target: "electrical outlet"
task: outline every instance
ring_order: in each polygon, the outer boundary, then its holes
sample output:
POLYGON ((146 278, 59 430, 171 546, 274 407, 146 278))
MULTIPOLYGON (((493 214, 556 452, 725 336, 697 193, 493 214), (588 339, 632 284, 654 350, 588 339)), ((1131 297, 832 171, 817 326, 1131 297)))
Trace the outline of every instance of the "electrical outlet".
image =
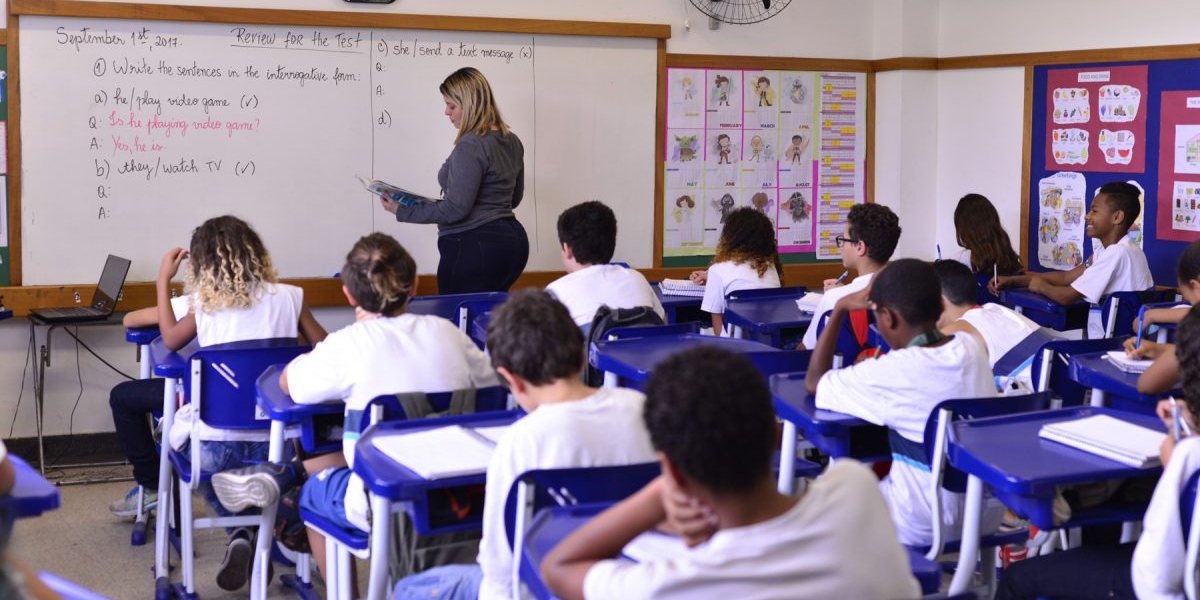
POLYGON ((78 304, 82 302, 81 294, 77 291, 75 291, 73 295, 74 301, 74 302, 78 304))

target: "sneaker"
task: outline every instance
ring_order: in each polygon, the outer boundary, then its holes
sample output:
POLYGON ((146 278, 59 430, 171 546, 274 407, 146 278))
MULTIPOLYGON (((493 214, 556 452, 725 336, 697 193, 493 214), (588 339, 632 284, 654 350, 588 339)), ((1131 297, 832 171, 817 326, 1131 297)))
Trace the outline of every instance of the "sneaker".
POLYGON ((237 591, 246 585, 253 565, 254 547, 250 537, 244 531, 238 530, 230 541, 223 561, 218 571, 216 578, 217 585, 224 591, 237 591))
MULTIPOLYGON (((134 486, 123 498, 115 501, 110 504, 110 511, 114 516, 122 518, 133 518, 137 516, 138 512, 138 492, 141 486, 134 486)), ((144 511, 148 512, 156 508, 157 504, 157 490, 147 490, 144 494, 144 511)))
POLYGON ((294 471, 287 466, 271 463, 264 463, 247 467, 220 472, 212 476, 211 483, 217 498, 226 509, 236 513, 252 507, 263 508, 277 503, 282 491, 287 490, 295 484, 296 478, 294 471))

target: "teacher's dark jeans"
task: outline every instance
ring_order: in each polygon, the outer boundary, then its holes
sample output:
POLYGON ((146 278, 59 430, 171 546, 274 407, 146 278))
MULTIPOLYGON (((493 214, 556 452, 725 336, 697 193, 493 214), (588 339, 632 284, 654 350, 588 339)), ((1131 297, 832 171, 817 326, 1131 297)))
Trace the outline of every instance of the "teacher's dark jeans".
POLYGON ((439 294, 448 294, 507 291, 523 271, 528 260, 529 244, 527 235, 522 225, 514 218, 506 218, 490 222, 464 232, 441 235, 438 240, 440 259, 437 275, 439 294))

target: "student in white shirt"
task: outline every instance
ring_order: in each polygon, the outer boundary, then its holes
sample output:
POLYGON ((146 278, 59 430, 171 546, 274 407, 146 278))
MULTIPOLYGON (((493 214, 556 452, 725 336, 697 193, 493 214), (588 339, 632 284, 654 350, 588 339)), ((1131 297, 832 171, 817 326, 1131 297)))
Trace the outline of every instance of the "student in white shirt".
POLYGON ((592 200, 576 205, 561 213, 556 224, 566 275, 549 284, 546 289, 568 308, 574 321, 581 327, 590 325, 599 307, 605 305, 613 309, 649 306, 661 317, 665 319, 665 312, 658 297, 643 275, 635 269, 608 263, 612 260, 615 249, 617 233, 617 221, 613 210, 601 202, 592 200))
POLYGON ((901 233, 898 217, 886 206, 875 204, 857 204, 850 209, 842 235, 836 236, 835 241, 840 251, 843 266, 857 275, 849 283, 841 284, 840 279, 827 279, 824 283, 824 293, 814 312, 814 319, 802 338, 802 348, 812 349, 816 346, 818 322, 822 315, 831 310, 841 298, 866 288, 875 274, 887 265, 894 251, 901 233))
POLYGON ((510 488, 519 474, 535 469, 620 465, 653 461, 654 453, 641 418, 645 398, 640 392, 618 388, 590 388, 579 378, 584 362, 583 336, 564 306, 544 291, 520 290, 494 313, 489 325, 487 345, 492 363, 522 408, 531 414, 514 423, 499 441, 487 471, 482 537, 477 565, 447 565, 413 575, 396 583, 394 600, 450 598, 489 600, 511 598, 513 555, 508 545, 504 524, 504 505, 510 488))
MULTIPOLYGON (((976 304, 979 284, 968 268, 958 261, 943 260, 932 263, 940 281, 943 311, 937 326, 945 335, 960 332, 971 335, 986 349, 989 364, 992 368, 1013 349, 1035 332, 1039 331, 1040 326, 1014 310, 997 303, 976 304)), ((1030 374, 1032 360, 1037 348, 1032 348, 1027 355, 1020 357, 1019 368, 1009 373, 996 374, 998 387, 1006 394, 1033 392, 1030 374)))
MULTIPOLYGON (((1140 213, 1140 190, 1134 185, 1124 182, 1111 182, 1102 185, 1085 218, 1087 236, 1100 240, 1103 247, 1094 253, 1090 262, 1080 265, 1069 271, 1054 271, 1013 276, 1001 276, 994 281, 993 290, 1009 287, 1028 287, 1031 291, 1041 294, 1062 305, 1067 305, 1083 300, 1097 306, 1111 293, 1121 291, 1139 291, 1151 289, 1154 285, 1145 254, 1126 235, 1140 213)), ((1088 338, 1103 338, 1104 330, 1099 311, 1093 310, 1089 316, 1088 327, 1088 338)))
MULTIPOLYGON (((927 420, 937 403, 949 399, 997 396, 985 350, 970 334, 945 335, 935 327, 942 310, 939 280, 931 265, 911 258, 893 261, 875 277, 870 288, 842 298, 834 307, 828 328, 822 332, 809 364, 805 382, 809 392, 815 394, 817 407, 854 415, 875 424, 887 426, 903 439, 903 448, 893 443, 893 461, 890 473, 880 484, 903 545, 927 546, 933 539, 930 472, 921 447, 927 420), (850 310, 872 309, 878 329, 893 350, 883 356, 841 369, 831 369, 838 329, 850 310)), ((952 540, 961 529, 962 495, 942 491, 944 525, 952 540)), ((984 532, 995 528, 1002 516, 1002 507, 996 507, 985 516, 984 532)))
MULTIPOLYGON (((1158 343, 1145 338, 1153 337, 1146 330, 1138 345, 1138 337, 1131 337, 1123 344, 1127 354, 1133 358, 1150 359, 1154 361, 1138 379, 1137 386, 1139 392, 1152 395, 1165 393, 1175 388, 1180 376, 1179 364, 1175 352, 1175 345, 1171 343, 1158 343)), ((1134 319, 1132 330, 1145 329, 1156 323, 1179 323, 1194 305, 1200 302, 1200 241, 1193 241, 1181 255, 1177 263, 1177 288, 1185 303, 1173 307, 1144 310, 1143 320, 1134 319)))
POLYGON ((776 288, 782 285, 782 268, 775 239, 775 228, 768 217, 750 207, 742 207, 732 211, 727 215, 712 263, 707 270, 691 272, 690 278, 693 283, 706 286, 700 309, 711 314, 714 334, 721 335, 724 327, 723 316, 726 306, 725 297, 732 292, 747 289, 776 288))
MULTIPOLYGON (((255 339, 300 337, 313 344, 325 338, 325 332, 303 303, 303 289, 279 282, 270 257, 257 233, 245 222, 231 215, 209 219, 193 231, 189 250, 174 248, 163 257, 156 283, 156 306, 129 313, 124 324, 132 327, 158 325, 166 347, 177 350, 196 338, 201 346, 255 339), (170 282, 187 259, 184 297, 170 298, 170 282)), ((118 384, 110 395, 114 424, 138 481, 150 495, 158 487, 158 453, 145 417, 149 412, 162 409, 163 379, 149 379, 118 384)), ((267 443, 247 442, 245 435, 235 431, 217 431, 214 437, 222 441, 205 441, 201 446, 202 469, 216 471, 267 458, 267 443)), ((236 530, 217 575, 218 586, 231 592, 246 584, 253 557, 253 547, 247 531, 236 530)), ((173 447, 185 451, 193 427, 204 429, 208 426, 194 418, 191 404, 181 407, 168 437, 173 447)), ((109 507, 116 514, 126 514, 136 497, 136 490, 124 499, 109 507)), ((207 500, 219 513, 226 514, 214 497, 207 500)))
MULTIPOLYGON (((1172 435, 1167 435, 1160 450, 1160 458, 1164 467, 1144 516, 1142 533, 1137 542, 1113 546, 1084 546, 1015 563, 1003 573, 996 594, 996 600, 1034 599, 1039 597, 1073 599, 1105 598, 1151 600, 1184 600, 1185 540, 1188 532, 1182 528, 1180 499, 1181 492, 1189 477, 1200 468, 1200 439, 1184 430, 1185 438, 1177 442, 1172 435)), ((1193 307, 1180 324, 1177 333, 1177 349, 1182 375, 1183 398, 1178 403, 1181 417, 1192 433, 1200 430, 1200 422, 1195 417, 1200 414, 1200 309, 1193 307)), ((1174 424, 1171 400, 1159 402, 1157 412, 1171 432, 1174 424)))
POLYGON ((838 460, 798 498, 779 494, 771 474, 775 418, 765 381, 745 356, 709 347, 698 347, 679 353, 658 366, 647 387, 645 420, 664 473, 636 494, 609 509, 568 537, 546 557, 541 568, 546 582, 558 597, 569 599, 610 600, 718 598, 736 599, 799 598, 853 598, 863 600, 919 597, 919 591, 871 471, 852 460, 838 460), (632 539, 669 518, 692 548, 687 555, 637 563, 617 558, 624 546, 632 539))
MULTIPOLYGON (((405 309, 416 290, 416 262, 394 238, 379 232, 360 238, 348 254, 342 272, 343 292, 355 312, 355 323, 331 334, 310 352, 292 360, 279 378, 280 387, 299 404, 315 404, 334 399, 344 399, 347 428, 343 434, 343 451, 306 459, 303 471, 311 475, 300 490, 299 506, 323 515, 344 528, 369 532, 368 501, 362 481, 351 470, 359 431, 351 424, 363 421, 368 403, 376 396, 409 392, 442 392, 497 384, 498 380, 482 351, 451 322, 438 316, 408 314, 405 309)), ((285 490, 301 482, 302 474, 292 465, 265 464, 216 474, 212 480, 215 493, 226 508, 233 510, 274 505, 285 490)), ((326 573, 324 536, 309 527, 309 545, 322 573, 326 573)))

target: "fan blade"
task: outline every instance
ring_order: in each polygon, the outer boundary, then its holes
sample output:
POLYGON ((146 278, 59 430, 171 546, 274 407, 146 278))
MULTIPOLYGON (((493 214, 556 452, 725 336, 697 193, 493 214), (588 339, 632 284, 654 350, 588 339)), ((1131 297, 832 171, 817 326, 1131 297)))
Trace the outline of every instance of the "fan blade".
POLYGON ((763 0, 763 3, 764 9, 769 9, 771 4, 771 0, 763 0))

